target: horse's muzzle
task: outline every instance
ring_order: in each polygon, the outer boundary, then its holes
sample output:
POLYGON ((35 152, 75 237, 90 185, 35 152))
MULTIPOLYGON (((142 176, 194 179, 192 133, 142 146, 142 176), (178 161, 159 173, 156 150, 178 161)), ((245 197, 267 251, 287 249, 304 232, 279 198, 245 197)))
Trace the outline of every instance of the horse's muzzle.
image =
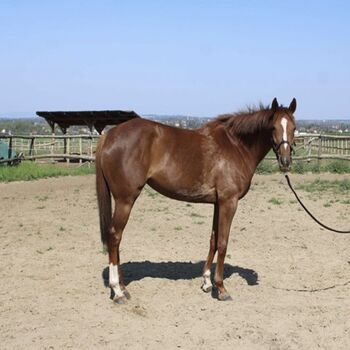
POLYGON ((289 156, 279 156, 278 161, 279 159, 279 165, 280 169, 282 172, 286 172, 290 171, 291 165, 291 157, 289 156))

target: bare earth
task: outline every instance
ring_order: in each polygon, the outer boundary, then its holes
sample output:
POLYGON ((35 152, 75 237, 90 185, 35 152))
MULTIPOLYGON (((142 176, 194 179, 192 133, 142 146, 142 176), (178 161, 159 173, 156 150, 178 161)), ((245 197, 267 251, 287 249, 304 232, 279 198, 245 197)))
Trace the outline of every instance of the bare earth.
MULTIPOLYGON (((0 300, 0 349, 216 349, 350 349, 350 235, 340 235, 322 230, 301 211, 288 189, 282 176, 255 176, 251 191, 240 203, 232 228, 226 261, 226 286, 234 300, 230 302, 219 302, 214 296, 201 292, 201 270, 208 251, 213 206, 177 202, 145 189, 135 205, 122 242, 122 262, 131 298, 126 305, 116 305, 109 299, 110 293, 104 282, 108 274, 108 258, 104 253, 100 242, 94 182, 94 176, 71 177, 5 184, 0 184, 0 275, 1 279, 0 300)), ((300 192, 307 204, 326 224, 343 229, 350 229, 350 216, 349 192, 335 195, 331 192, 313 193, 300 192)), ((349 176, 321 175, 291 175, 295 184, 316 179, 339 179, 349 176)))

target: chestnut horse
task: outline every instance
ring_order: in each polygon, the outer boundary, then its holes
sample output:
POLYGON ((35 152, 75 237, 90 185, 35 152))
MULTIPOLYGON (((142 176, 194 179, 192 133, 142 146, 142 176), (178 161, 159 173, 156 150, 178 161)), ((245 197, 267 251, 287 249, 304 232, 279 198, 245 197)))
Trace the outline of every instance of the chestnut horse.
POLYGON ((258 164, 273 147, 282 171, 288 171, 291 163, 291 153, 294 140, 295 122, 293 114, 296 109, 296 102, 294 98, 288 108, 279 105, 275 97, 270 108, 262 107, 233 114, 222 115, 195 130, 189 130, 172 127, 141 118, 136 118, 118 125, 101 137, 96 154, 96 182, 100 221, 101 237, 102 242, 107 245, 109 256, 109 284, 114 292, 114 302, 123 303, 130 296, 125 287, 120 267, 119 247, 124 229, 135 201, 146 184, 162 194, 171 198, 184 201, 202 203, 210 203, 214 205, 214 211, 209 253, 203 271, 204 282, 202 288, 206 293, 212 289, 210 274, 211 267, 215 253, 218 252, 214 281, 218 290, 218 300, 231 300, 230 296, 223 284, 223 268, 232 219, 236 211, 238 202, 248 192, 252 178, 258 164), (115 209, 112 216, 111 194, 116 202, 115 209))

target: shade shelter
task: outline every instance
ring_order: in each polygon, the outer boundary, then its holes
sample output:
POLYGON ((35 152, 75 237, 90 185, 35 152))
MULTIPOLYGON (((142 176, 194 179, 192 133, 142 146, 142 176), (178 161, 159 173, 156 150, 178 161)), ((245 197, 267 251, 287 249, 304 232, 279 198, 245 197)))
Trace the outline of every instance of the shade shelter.
POLYGON ((135 118, 140 117, 133 111, 109 110, 102 111, 40 111, 36 112, 37 115, 44 118, 50 126, 53 134, 57 124, 64 134, 66 134, 67 130, 70 126, 83 125, 89 127, 91 134, 94 128, 101 134, 103 129, 108 125, 114 125, 135 118))

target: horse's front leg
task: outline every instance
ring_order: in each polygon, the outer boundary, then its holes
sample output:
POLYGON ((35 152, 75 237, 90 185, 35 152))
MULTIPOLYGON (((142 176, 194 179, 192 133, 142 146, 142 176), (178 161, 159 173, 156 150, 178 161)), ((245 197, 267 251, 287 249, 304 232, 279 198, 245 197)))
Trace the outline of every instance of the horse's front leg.
POLYGON ((205 264, 203 270, 203 282, 202 287, 201 287, 204 292, 209 292, 212 290, 211 273, 211 268, 214 257, 217 249, 218 229, 218 206, 217 202, 214 206, 214 211, 212 227, 212 231, 210 241, 210 246, 208 256, 205 264))
POLYGON ((218 290, 218 300, 233 300, 225 288, 223 283, 223 279, 224 263, 232 220, 236 211, 238 202, 238 198, 229 198, 231 199, 222 200, 218 202, 219 208, 218 233, 217 249, 218 253, 217 262, 214 280, 216 286, 218 290))

